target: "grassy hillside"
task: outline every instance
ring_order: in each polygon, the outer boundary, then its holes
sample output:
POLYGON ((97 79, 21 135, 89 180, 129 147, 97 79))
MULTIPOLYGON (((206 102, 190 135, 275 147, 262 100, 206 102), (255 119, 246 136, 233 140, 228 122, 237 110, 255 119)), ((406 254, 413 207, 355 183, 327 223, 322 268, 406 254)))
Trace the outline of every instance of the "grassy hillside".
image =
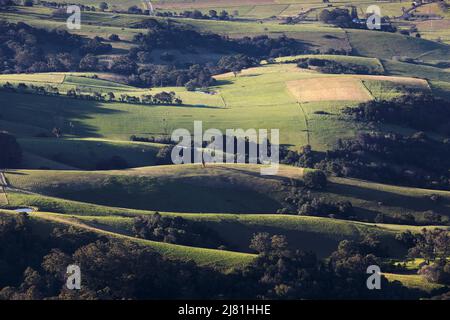
POLYGON ((347 30, 346 32, 349 38, 353 51, 357 55, 371 57, 375 57, 383 59, 391 59, 396 56, 401 56, 420 59, 427 62, 440 61, 447 61, 450 54, 450 46, 428 40, 415 38, 413 37, 390 33, 382 32, 373 32, 361 30, 347 30))
MULTIPOLYGON (((291 190, 290 179, 302 179, 302 169, 293 167, 282 166, 278 176, 260 176, 257 166, 239 165, 207 165, 206 169, 198 165, 173 165, 152 167, 121 171, 84 172, 76 171, 8 171, 5 176, 12 187, 56 197, 116 207, 175 212, 204 213, 275 213, 291 190), (252 201, 243 202, 241 196, 245 194, 252 201), (110 198, 105 195, 115 195, 110 198)), ((323 192, 312 192, 331 200, 351 202, 359 219, 372 221, 378 213, 382 213, 391 216, 398 214, 412 214, 419 222, 423 220, 426 212, 430 210, 448 217, 450 210, 450 192, 403 187, 367 182, 355 179, 331 178, 327 189, 323 192), (431 195, 439 195, 441 200, 437 203, 431 199, 431 195)), ((92 215, 96 212, 106 215, 117 214, 121 212, 99 209, 79 208, 70 206, 66 209, 67 204, 50 204, 45 201, 41 202, 37 199, 22 196, 15 202, 14 197, 9 200, 14 204, 36 206, 45 211, 92 215)))
MULTIPOLYGON (((20 171, 7 174, 7 178, 13 187, 74 200, 121 207, 167 211, 194 212, 228 212, 251 213, 268 213, 275 212, 279 207, 280 192, 275 190, 283 185, 277 178, 265 178, 259 175, 258 166, 249 171, 245 165, 222 166, 210 165, 205 169, 199 165, 152 167, 127 171, 88 172, 66 171, 38 171, 32 172, 20 171)), ((299 172, 302 170, 293 168, 299 172)))
MULTIPOLYGON (((393 33, 342 28, 317 22, 318 12, 327 5, 321 0, 230 0, 166 0, 153 3, 159 11, 180 11, 198 9, 205 13, 211 9, 226 10, 235 16, 230 21, 156 17, 112 12, 82 12, 82 29, 69 31, 89 38, 119 35, 119 41, 101 40, 112 45, 112 52, 97 57, 104 63, 138 45, 132 41, 135 35, 148 32, 139 25, 151 18, 168 25, 235 38, 265 35, 272 37, 288 36, 301 41, 307 54, 269 59, 251 68, 215 75, 213 85, 189 91, 184 87, 138 88, 127 84, 127 76, 104 72, 111 68, 101 68, 99 72, 60 72, 25 74, 0 74, 0 86, 7 84, 58 88, 59 95, 51 96, 33 94, 22 88, 10 93, 5 87, 0 90, 0 131, 6 130, 15 136, 23 151, 23 159, 18 168, 0 172, 0 214, 15 214, 14 210, 28 208, 37 231, 46 236, 54 226, 70 226, 122 241, 131 241, 148 247, 172 259, 193 261, 199 265, 217 268, 225 272, 248 265, 256 258, 249 248, 251 238, 257 232, 284 235, 292 248, 315 252, 320 258, 328 257, 343 239, 359 242, 367 235, 377 236, 388 250, 390 263, 405 261, 407 250, 395 236, 407 230, 417 233, 423 229, 444 228, 450 232, 450 192, 397 186, 339 177, 329 177, 326 188, 319 190, 298 187, 310 169, 281 165, 277 176, 260 175, 261 165, 227 164, 158 165, 157 153, 168 145, 130 141, 130 137, 168 137, 175 129, 184 128, 192 132, 194 121, 202 121, 203 129, 279 129, 281 145, 296 151, 309 144, 313 151, 323 154, 334 147, 338 140, 357 137, 361 132, 375 131, 408 134, 417 131, 410 126, 395 126, 388 123, 356 121, 342 110, 370 100, 389 100, 413 92, 420 92, 450 99, 450 46, 443 41, 426 40, 439 36, 447 37, 446 30, 432 31, 424 23, 416 25, 425 37, 419 38, 393 33), (166 217, 180 217, 207 228, 225 244, 225 250, 169 244, 137 238, 133 230, 134 217, 156 213, 166 217), (69 89, 88 95, 113 93, 117 97, 123 94, 135 97, 173 91, 184 103, 154 105, 67 97, 69 89), (318 208, 315 216, 301 216, 287 203, 295 190, 310 195, 315 201, 345 206, 350 202, 353 208, 341 215, 324 213, 318 208), (375 75, 322 73, 318 68, 305 69, 297 67, 296 60, 304 58, 315 58, 363 67, 371 69, 375 75), (127 162, 123 170, 99 170, 102 164, 118 156, 127 162), (306 12, 304 22, 293 24, 284 23, 284 18, 306 12), (443 226, 431 225, 432 213, 440 214, 443 226), (411 225, 373 223, 374 221, 410 221, 411 225), (58 127, 63 135, 57 139, 51 131, 58 127), (288 208, 289 214, 276 214, 280 208, 288 208)), ((165 48, 151 48, 151 64, 173 64, 173 68, 188 68, 192 64, 214 64, 222 57, 233 52, 193 45, 185 49, 167 49, 175 61, 164 61, 165 48)), ((23 22, 37 27, 65 29, 65 18, 52 15, 53 9, 39 6, 29 7, 19 6, 0 12, 0 19, 12 22, 23 22)), ((418 268, 417 261, 408 261, 406 274, 386 274, 389 280, 398 280, 410 287, 431 291, 441 286, 428 283, 414 271, 418 268)), ((391 17, 399 15, 405 3, 379 2, 383 13, 391 17)), ((361 17, 370 3, 365 0, 349 1, 332 2, 333 7, 356 6, 361 17)), ((110 0, 110 9, 140 5, 129 0, 110 0)), ((81 0, 81 3, 98 6, 98 0, 81 0)), ((289 48, 271 48, 277 52, 291 52, 289 48)), ((430 138, 442 140, 446 137, 431 134, 430 138)))
MULTIPOLYGON (((44 235, 50 231, 56 226, 71 226, 82 229, 115 239, 126 241, 131 241, 146 246, 170 259, 186 261, 192 261, 200 266, 215 268, 224 272, 227 272, 244 266, 251 262, 255 257, 255 255, 244 253, 221 250, 219 250, 191 247, 152 241, 132 237, 96 228, 82 223, 69 218, 49 213, 42 213, 38 215, 32 215, 31 217, 35 223, 36 233, 44 235)), ((0 214, 11 214, 11 211, 0 210, 0 214)))
MULTIPOLYGON (((180 216, 186 219, 199 222, 214 230, 233 250, 248 252, 249 241, 254 233, 264 231, 274 234, 285 234, 292 246, 306 250, 311 250, 324 257, 331 253, 336 247, 339 241, 346 239, 360 239, 363 235, 372 234, 379 236, 390 249, 391 256, 401 257, 405 252, 401 245, 393 239, 395 234, 406 230, 418 232, 424 227, 418 226, 405 226, 382 224, 365 223, 317 217, 286 215, 260 214, 200 213, 184 213, 160 212, 165 216, 180 216)), ((48 211, 62 214, 61 218, 71 218, 101 229, 107 230, 126 235, 132 235, 132 217, 139 215, 146 215, 151 214, 155 211, 147 211, 96 205, 50 197, 12 192, 7 192, 11 207, 31 206, 40 211, 31 214, 38 217, 48 211)))
POLYGON ((319 59, 339 62, 344 63, 349 63, 369 67, 376 71, 380 74, 384 74, 384 69, 382 64, 379 59, 375 58, 369 58, 356 56, 336 55, 331 55, 319 54, 317 55, 298 55, 294 56, 280 57, 275 59, 276 62, 285 63, 294 62, 297 60, 305 58, 315 58, 319 59))
MULTIPOLYGON (((157 105, 153 106, 76 100, 63 97, 49 97, 0 92, 0 101, 5 107, 1 112, 0 124, 7 130, 20 137, 31 138, 42 133, 48 133, 55 127, 61 128, 64 135, 74 137, 128 140, 131 135, 146 136, 167 134, 177 128, 186 128, 192 132, 194 120, 202 120, 204 128, 216 128, 224 131, 229 128, 251 128, 280 129, 280 143, 296 148, 309 143, 316 150, 323 151, 333 146, 337 138, 353 137, 360 130, 364 130, 360 123, 353 122, 341 116, 341 109, 359 103, 358 99, 352 96, 357 89, 366 99, 396 97, 409 88, 418 88, 425 91, 429 90, 426 82, 418 79, 394 77, 343 75, 326 75, 298 68, 293 64, 270 64, 244 70, 236 77, 231 74, 217 75, 218 84, 208 89, 213 93, 189 92, 182 88, 167 87, 150 90, 116 86, 109 81, 75 76, 75 80, 89 82, 79 89, 87 93, 93 88, 102 88, 101 92, 110 91, 117 95, 126 92, 130 95, 151 94, 161 91, 173 91, 184 101, 182 106, 157 105), (381 85, 389 88, 389 95, 376 89, 381 85), (311 83, 324 86, 322 91, 311 83), (348 81, 351 81, 351 86, 347 89, 348 81), (303 92, 297 93, 298 87, 303 92)), ((69 76, 62 83, 52 82, 52 86, 59 87, 63 93, 69 76)), ((28 83, 32 76, 21 77, 15 76, 22 82, 28 83)), ((129 160, 138 165, 146 165, 152 162, 129 160)), ((63 163, 85 169, 86 165, 78 166, 74 163, 63 163)), ((37 74, 36 79, 43 79, 45 75, 37 74)))
MULTIPOLYGON (((390 59, 394 56, 406 56, 429 61, 439 60, 444 61, 448 60, 450 53, 448 45, 421 39, 383 32, 377 32, 362 30, 346 30, 314 22, 291 25, 281 24, 275 20, 262 23, 252 20, 230 21, 197 20, 191 19, 172 19, 179 23, 199 31, 219 33, 234 37, 267 34, 274 36, 284 35, 302 40, 312 50, 317 49, 325 51, 332 48, 337 50, 342 49, 348 50, 360 55, 377 58, 390 59)), ((74 30, 75 33, 92 37, 97 36, 107 37, 113 33, 118 34, 122 40, 131 40, 134 35, 145 30, 129 28, 134 24, 148 18, 144 16, 124 14, 116 14, 104 12, 85 12, 82 17, 86 23, 81 30, 74 30)), ((2 17, 10 21, 22 21, 35 26, 51 28, 60 27, 66 22, 62 19, 56 19, 51 16, 52 9, 39 7, 33 8, 20 7, 16 13, 2 13, 2 17)), ((118 50, 131 47, 128 42, 111 43, 118 50)), ((316 16, 316 11, 312 14, 316 16)), ((162 20, 166 18, 156 18, 162 20)))
MULTIPOLYGON (((115 156, 119 156, 126 161, 129 167, 136 167, 154 165, 156 161, 155 157, 157 153, 164 145, 160 144, 125 141, 119 141, 100 139, 81 139, 67 138, 63 139, 49 138, 23 138, 18 140, 23 149, 30 154, 40 157, 75 168, 89 170, 94 170, 99 163, 106 161, 115 156)), ((26 161, 24 167, 39 169, 37 168, 48 167, 44 163, 40 166, 26 161)), ((48 168, 53 168, 54 165, 49 164, 48 168)))

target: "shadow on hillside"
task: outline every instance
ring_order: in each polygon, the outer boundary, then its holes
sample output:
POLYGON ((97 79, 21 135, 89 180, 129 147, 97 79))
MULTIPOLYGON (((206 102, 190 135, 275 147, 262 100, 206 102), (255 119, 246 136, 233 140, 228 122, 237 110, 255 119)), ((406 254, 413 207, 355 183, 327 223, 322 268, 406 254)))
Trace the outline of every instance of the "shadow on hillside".
POLYGON ((233 82, 229 80, 219 79, 215 81, 214 86, 228 85, 233 83, 233 82))
MULTIPOLYGON (((209 109, 226 109, 225 107, 215 106, 206 105, 194 104, 183 104, 181 105, 163 105, 166 107, 175 107, 179 108, 181 107, 192 108, 209 109)), ((162 105, 158 105, 156 106, 160 106, 162 105)))
POLYGON ((96 101, 83 100, 64 97, 54 97, 36 95, 0 92, 0 103, 2 106, 2 114, 3 120, 19 123, 22 125, 27 125, 42 129, 42 133, 49 133, 55 128, 60 128, 63 135, 67 134, 71 135, 89 137, 100 137, 95 127, 85 123, 85 120, 92 119, 94 115, 109 115, 124 112, 108 108, 96 101))
POLYGON ((355 197, 363 200, 378 203, 382 206, 401 207, 413 211, 418 212, 432 210, 439 214, 450 216, 449 209, 446 205, 448 205, 448 201, 444 199, 437 203, 434 202, 426 196, 420 197, 415 197, 406 195, 396 194, 390 192, 357 186, 346 185, 333 182, 329 182, 326 192, 341 196, 355 197))

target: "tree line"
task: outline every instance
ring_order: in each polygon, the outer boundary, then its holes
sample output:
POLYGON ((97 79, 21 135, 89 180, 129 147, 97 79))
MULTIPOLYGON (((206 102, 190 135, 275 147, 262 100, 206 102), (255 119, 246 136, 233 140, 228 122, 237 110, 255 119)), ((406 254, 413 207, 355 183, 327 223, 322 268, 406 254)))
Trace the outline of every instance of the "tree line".
POLYGON ((372 236, 366 236, 357 241, 343 240, 332 254, 324 260, 318 259, 314 253, 291 249, 287 237, 265 233, 254 234, 249 244, 250 248, 258 254, 256 260, 246 267, 225 274, 213 269, 198 266, 191 262, 170 260, 148 248, 132 242, 103 236, 72 227, 53 227, 48 235, 32 232, 37 227, 26 214, 14 215, 2 214, 0 218, 0 240, 3 244, 0 253, 0 259, 3 271, 0 275, 0 299, 210 299, 224 298, 229 299, 414 299, 442 294, 442 291, 429 293, 404 287, 398 281, 390 282, 381 275, 382 290, 368 290, 366 285, 367 275, 366 270, 369 265, 379 265, 382 269, 387 268, 384 258, 387 250, 380 241, 372 236), (82 290, 70 290, 65 287, 66 269, 69 264, 79 265, 82 272, 82 290))
POLYGON ((120 102, 133 104, 152 105, 182 105, 183 101, 172 91, 169 92, 163 91, 153 94, 143 94, 139 96, 124 94, 117 95, 110 91, 105 94, 99 92, 85 93, 79 87, 67 90, 66 94, 62 94, 57 87, 51 86, 38 86, 31 84, 19 83, 16 87, 7 81, 4 85, 0 86, 0 90, 11 92, 33 94, 48 96, 62 96, 77 99, 104 102, 120 102))
POLYGON ((302 58, 295 61, 299 68, 310 69, 316 69, 323 73, 338 74, 369 74, 373 75, 382 74, 383 72, 379 71, 375 66, 369 65, 365 65, 353 63, 317 58, 302 58))

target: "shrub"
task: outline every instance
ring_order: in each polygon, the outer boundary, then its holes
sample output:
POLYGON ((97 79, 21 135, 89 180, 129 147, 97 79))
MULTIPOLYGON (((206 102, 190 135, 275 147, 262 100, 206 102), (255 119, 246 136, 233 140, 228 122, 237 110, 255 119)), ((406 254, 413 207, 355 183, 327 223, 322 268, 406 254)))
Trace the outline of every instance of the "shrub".
POLYGON ((303 179, 305 186, 311 189, 323 189, 326 187, 327 183, 327 178, 324 172, 319 170, 316 170, 312 171, 308 171, 304 174, 303 179))

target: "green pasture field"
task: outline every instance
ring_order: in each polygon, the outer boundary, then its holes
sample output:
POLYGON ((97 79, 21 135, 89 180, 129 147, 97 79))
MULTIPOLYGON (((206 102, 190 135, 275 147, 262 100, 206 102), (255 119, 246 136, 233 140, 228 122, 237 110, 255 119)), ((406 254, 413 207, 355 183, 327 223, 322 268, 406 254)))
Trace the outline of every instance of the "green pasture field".
MULTIPOLYGON (((419 233, 425 226, 394 225, 367 223, 334 219, 322 217, 299 216, 295 215, 253 214, 207 213, 199 213, 159 212, 165 216, 178 216, 204 224, 218 233, 229 246, 233 250, 248 252, 249 241, 253 233, 264 231, 274 234, 282 234, 287 236, 289 241, 294 247, 306 250, 312 250, 321 256, 325 256, 334 251, 339 241, 346 239, 359 240, 364 234, 372 234, 378 236, 389 245, 389 251, 393 257, 401 257, 406 252, 399 243, 394 240, 395 234, 408 230, 419 233)), ((139 210, 115 207, 103 206, 51 197, 13 192, 7 192, 11 207, 29 206, 39 210, 30 215, 39 216, 47 211, 58 213, 63 217, 74 219, 90 225, 99 229, 103 229, 126 235, 131 236, 132 220, 133 216, 153 214, 154 211, 139 210)), ((434 226, 426 226, 426 228, 437 228, 434 226)))
MULTIPOLYGON (((275 213, 291 190, 290 179, 301 179, 303 169, 281 165, 278 176, 260 176, 258 166, 244 165, 216 165, 210 164, 205 168, 197 164, 149 167, 118 171, 33 171, 29 170, 9 171, 5 175, 12 187, 44 195, 101 205, 148 210, 170 212, 203 213, 255 213, 266 214, 275 213), (251 206, 242 202, 239 197, 244 194, 253 201, 251 206)), ((375 183, 354 179, 330 178, 326 190, 312 193, 336 201, 351 201, 358 220, 374 219, 376 215, 382 213, 388 216, 412 214, 418 222, 424 221, 424 214, 430 210, 447 217, 450 210, 450 192, 397 186, 375 183), (439 195, 441 200, 437 203, 431 199, 431 195, 439 195)), ((76 202, 72 205, 66 204, 61 208, 59 204, 40 203, 37 197, 18 198, 17 205, 28 205, 40 207, 42 211, 51 211, 78 214, 91 214, 97 210, 87 208, 77 209, 76 202), (63 208, 68 205, 70 210, 63 208)), ((112 215, 107 209, 103 214, 112 215)))
POLYGON ((155 157, 158 152, 164 145, 153 143, 149 143, 126 141, 119 141, 99 139, 91 139, 87 138, 83 139, 67 138, 62 139, 50 138, 25 138, 18 141, 25 152, 44 158, 75 168, 87 170, 95 170, 98 163, 110 159, 114 156, 119 156, 125 160, 130 167, 137 167, 153 165, 157 162, 155 157))
POLYGON ((397 56, 402 57, 407 57, 420 59, 426 62, 432 62, 437 60, 446 61, 450 54, 450 46, 427 40, 403 35, 385 32, 373 32, 361 30, 347 29, 346 32, 349 38, 350 43, 357 55, 369 57, 375 57, 388 60, 397 56))
MULTIPOLYGON (((285 86, 288 81, 331 76, 298 68, 293 64, 268 64, 260 67, 244 70, 235 77, 231 74, 217 76, 217 84, 209 89, 209 93, 200 91, 189 92, 182 88, 171 87, 148 89, 139 89, 118 84, 114 82, 78 76, 67 76, 63 84, 50 83, 64 92, 70 84, 88 93, 92 90, 98 90, 102 92, 112 92, 117 96, 123 93, 138 96, 142 94, 154 94, 161 91, 173 91, 184 101, 182 106, 146 105, 77 100, 64 97, 48 97, 25 94, 0 92, 0 100, 4 106, 0 123, 8 130, 22 138, 31 138, 43 132, 49 132, 55 127, 61 128, 64 136, 82 138, 96 138, 127 141, 131 135, 144 136, 166 135, 176 128, 185 128, 193 132, 193 124, 195 120, 203 120, 203 129, 216 128, 221 130, 241 128, 280 129, 280 143, 295 149, 309 143, 314 149, 319 151, 332 148, 337 138, 353 137, 359 131, 365 129, 363 124, 353 122, 341 116, 341 108, 356 105, 354 101, 324 101, 306 102, 299 105, 296 99, 285 86)), ((389 97, 401 95, 405 86, 391 81, 364 81, 373 88, 372 95, 376 98, 385 98, 386 94, 382 89, 389 87, 389 97)), ((43 78, 43 74, 37 74, 36 78, 43 78)), ((333 77, 346 77, 346 75, 333 75, 333 77)))
POLYGON ((432 65, 422 65, 402 62, 390 60, 382 60, 383 65, 388 75, 408 75, 414 77, 438 81, 446 82, 450 82, 450 74, 449 70, 444 69, 431 66, 432 65))
POLYGON ((366 66, 373 68, 379 72, 380 74, 384 73, 384 69, 382 64, 379 59, 375 58, 369 58, 356 56, 336 55, 329 55, 320 54, 316 55, 300 55, 284 57, 276 58, 275 62, 285 63, 294 62, 300 59, 307 58, 314 58, 339 62, 345 63, 349 63, 366 66))
POLYGON ((408 288, 419 289, 429 292, 443 287, 443 285, 435 283, 428 282, 423 276, 416 274, 405 274, 385 273, 381 273, 390 281, 398 281, 408 288))

